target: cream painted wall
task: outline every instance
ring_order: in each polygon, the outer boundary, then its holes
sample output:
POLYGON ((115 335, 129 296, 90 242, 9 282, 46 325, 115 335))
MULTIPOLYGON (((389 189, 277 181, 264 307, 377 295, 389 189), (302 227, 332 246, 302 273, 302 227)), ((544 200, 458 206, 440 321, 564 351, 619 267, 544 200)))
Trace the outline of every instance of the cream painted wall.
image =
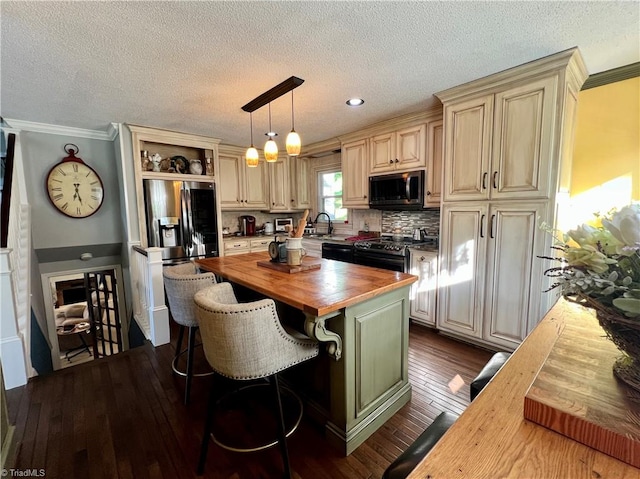
POLYGON ((640 76, 630 79, 579 92, 578 113, 572 170, 571 195, 571 208, 575 211, 574 218, 578 223, 588 219, 594 211, 605 212, 612 207, 627 204, 633 200, 640 201, 640 76))

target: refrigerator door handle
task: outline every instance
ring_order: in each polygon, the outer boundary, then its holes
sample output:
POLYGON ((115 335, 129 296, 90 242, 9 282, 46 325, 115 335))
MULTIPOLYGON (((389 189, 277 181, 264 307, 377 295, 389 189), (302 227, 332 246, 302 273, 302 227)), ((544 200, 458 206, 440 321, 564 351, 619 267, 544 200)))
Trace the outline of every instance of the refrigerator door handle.
POLYGON ((188 224, 188 215, 186 199, 186 193, 184 189, 180 189, 181 217, 181 224, 182 244, 186 252, 189 247, 188 224))
POLYGON ((188 244, 191 249, 195 248, 194 247, 193 240, 194 234, 193 219, 193 215, 191 203, 191 192, 189 188, 185 188, 184 193, 186 204, 186 212, 188 220, 187 226, 188 228, 188 238, 189 236, 188 244))

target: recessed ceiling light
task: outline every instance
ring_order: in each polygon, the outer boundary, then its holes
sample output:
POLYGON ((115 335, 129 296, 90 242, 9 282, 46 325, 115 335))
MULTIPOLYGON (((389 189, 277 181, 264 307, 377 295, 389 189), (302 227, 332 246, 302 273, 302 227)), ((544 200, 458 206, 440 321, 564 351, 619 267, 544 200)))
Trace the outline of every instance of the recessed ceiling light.
POLYGON ((364 100, 360 98, 352 98, 348 100, 347 99, 346 104, 349 106, 355 107, 356 106, 361 106, 364 102, 364 100))

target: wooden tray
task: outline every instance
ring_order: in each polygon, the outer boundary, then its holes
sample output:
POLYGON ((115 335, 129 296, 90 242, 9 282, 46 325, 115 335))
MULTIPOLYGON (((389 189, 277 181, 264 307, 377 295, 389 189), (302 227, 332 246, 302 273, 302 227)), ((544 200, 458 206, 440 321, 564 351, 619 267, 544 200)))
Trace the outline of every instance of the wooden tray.
POLYGON ((579 442, 636 467, 640 467, 640 395, 616 379, 612 371, 614 360, 622 354, 605 335, 595 318, 586 316, 584 325, 568 327, 562 332, 527 393, 524 400, 524 417, 579 442))
POLYGON ((256 265, 268 268, 278 271, 289 273, 296 273, 310 270, 319 269, 321 268, 321 259, 314 257, 307 257, 309 256, 303 258, 301 265, 296 266, 292 266, 285 263, 280 263, 268 261, 258 261, 256 265))

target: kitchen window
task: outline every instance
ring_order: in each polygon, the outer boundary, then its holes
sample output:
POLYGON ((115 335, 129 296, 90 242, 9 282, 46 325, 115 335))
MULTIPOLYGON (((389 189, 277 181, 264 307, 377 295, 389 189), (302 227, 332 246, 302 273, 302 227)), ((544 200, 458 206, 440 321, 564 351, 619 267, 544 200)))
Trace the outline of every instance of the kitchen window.
POLYGON ((333 222, 343 223, 348 221, 348 210, 342 206, 342 172, 339 170, 331 170, 327 171, 318 171, 318 212, 327 212, 333 222))

